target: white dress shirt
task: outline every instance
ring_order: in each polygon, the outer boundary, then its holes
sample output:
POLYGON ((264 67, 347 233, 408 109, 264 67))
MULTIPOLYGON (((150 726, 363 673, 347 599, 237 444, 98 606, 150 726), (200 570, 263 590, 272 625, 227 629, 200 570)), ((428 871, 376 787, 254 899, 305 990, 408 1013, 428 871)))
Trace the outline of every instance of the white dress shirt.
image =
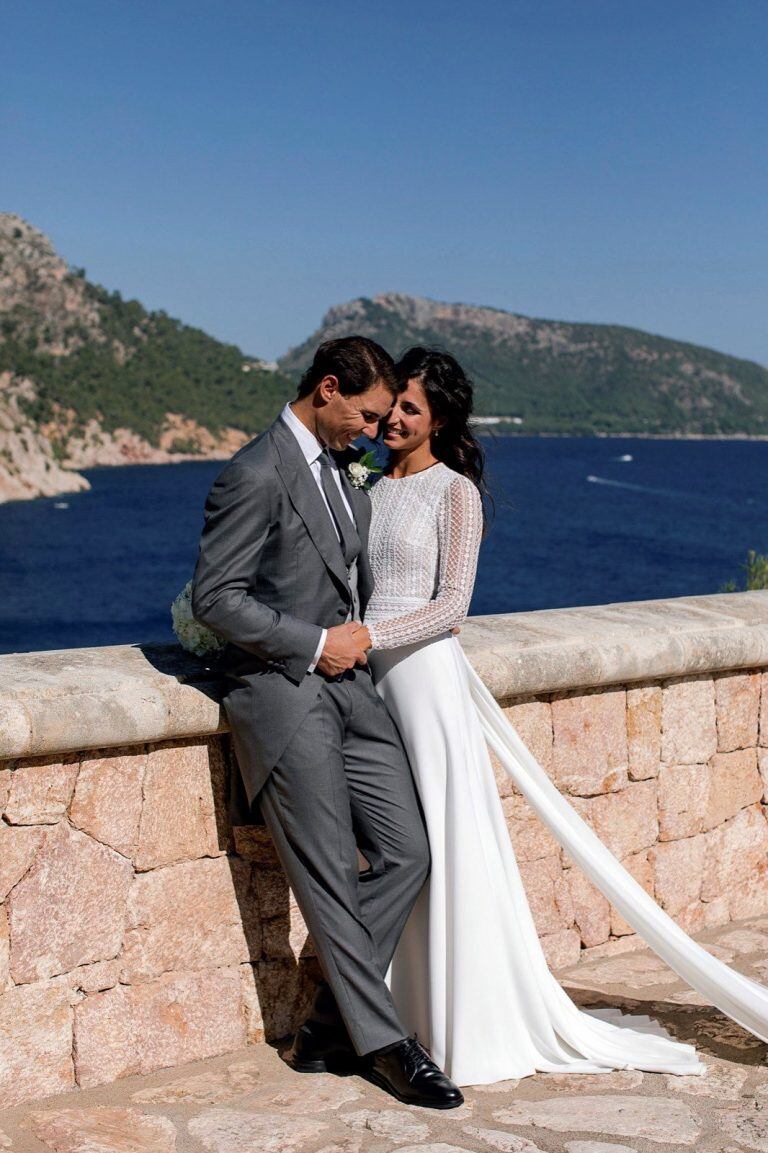
MULTIPOLYGON (((320 457, 324 450, 323 446, 295 414, 288 403, 281 412, 281 418, 294 435, 312 473, 327 511, 336 536, 340 539, 339 532, 322 486, 320 457)), ((353 523, 355 519, 345 494, 336 462, 330 457, 331 468, 334 481, 339 489, 342 501, 353 523)), ((323 629, 320 641, 308 670, 311 674, 314 670, 323 650, 328 630, 323 629)))

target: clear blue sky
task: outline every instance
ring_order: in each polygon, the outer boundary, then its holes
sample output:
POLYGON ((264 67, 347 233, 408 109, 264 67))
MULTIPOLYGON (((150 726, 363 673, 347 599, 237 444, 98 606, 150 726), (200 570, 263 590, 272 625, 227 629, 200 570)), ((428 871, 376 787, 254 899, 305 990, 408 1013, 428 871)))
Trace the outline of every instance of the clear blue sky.
POLYGON ((5 0, 0 31, 0 205, 42 228, 69 262, 86 267, 89 277, 270 359, 307 337, 330 304, 387 290, 499 307, 543 317, 629 324, 768 363, 768 2, 762 0, 477 0, 473 3, 388 0, 229 0, 5 0))

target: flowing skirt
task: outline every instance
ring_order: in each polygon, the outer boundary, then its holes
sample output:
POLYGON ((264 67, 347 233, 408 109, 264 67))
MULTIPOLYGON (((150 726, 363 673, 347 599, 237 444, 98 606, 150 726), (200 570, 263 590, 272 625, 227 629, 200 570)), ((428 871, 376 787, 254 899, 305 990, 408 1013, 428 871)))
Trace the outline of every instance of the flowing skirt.
POLYGON ((474 671, 455 637, 447 635, 399 649, 369 653, 375 684, 402 736, 423 806, 432 857, 431 875, 413 910, 395 954, 387 979, 404 1025, 430 1049, 433 1058, 460 1085, 491 1083, 540 1071, 587 1073, 626 1068, 681 1074, 705 1072, 692 1045, 676 1042, 657 1021, 612 1009, 580 1010, 556 981, 546 963, 515 858, 486 745, 486 740, 521 793, 575 862, 660 957, 693 988, 745 1028, 768 1041, 768 990, 714 958, 677 926, 615 858, 552 783, 474 671))

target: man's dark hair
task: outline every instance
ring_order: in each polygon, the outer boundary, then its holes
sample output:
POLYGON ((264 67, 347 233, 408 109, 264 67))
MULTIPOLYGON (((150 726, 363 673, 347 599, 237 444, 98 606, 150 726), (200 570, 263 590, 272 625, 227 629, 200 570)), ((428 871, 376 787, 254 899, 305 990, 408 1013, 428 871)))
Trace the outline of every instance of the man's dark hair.
POLYGON ((366 337, 354 335, 324 342, 316 351, 312 363, 302 376, 298 388, 298 399, 310 395, 319 382, 326 376, 333 375, 338 379, 340 392, 344 395, 358 395, 380 382, 390 390, 393 396, 397 394, 398 388, 393 359, 381 345, 366 337))

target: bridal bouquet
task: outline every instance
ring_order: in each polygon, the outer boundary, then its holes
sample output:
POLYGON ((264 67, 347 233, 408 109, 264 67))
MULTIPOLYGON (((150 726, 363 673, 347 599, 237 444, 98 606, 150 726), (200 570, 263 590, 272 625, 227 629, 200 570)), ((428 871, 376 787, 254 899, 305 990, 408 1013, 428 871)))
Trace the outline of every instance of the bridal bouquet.
POLYGON ((199 657, 210 657, 218 655, 225 647, 226 642, 214 632, 196 621, 192 615, 191 600, 191 591, 192 581, 189 580, 170 606, 174 632, 181 645, 188 651, 199 657))

